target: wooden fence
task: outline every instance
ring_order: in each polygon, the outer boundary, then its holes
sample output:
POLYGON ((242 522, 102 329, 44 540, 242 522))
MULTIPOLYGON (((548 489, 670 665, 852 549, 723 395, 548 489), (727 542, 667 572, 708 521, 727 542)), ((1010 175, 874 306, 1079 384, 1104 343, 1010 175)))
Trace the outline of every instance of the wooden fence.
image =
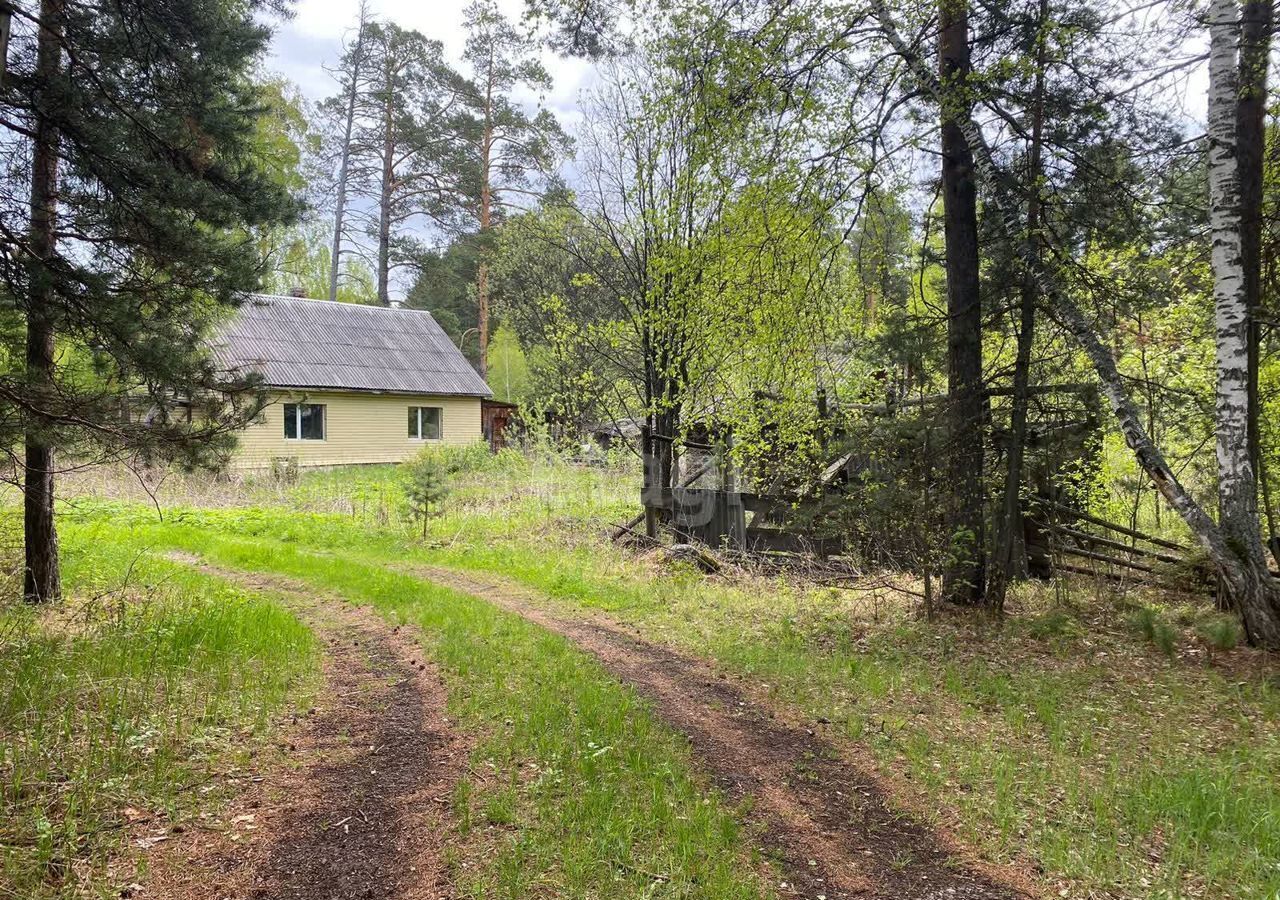
POLYGON ((1085 575, 1117 581, 1152 583, 1191 592, 1212 593, 1216 587, 1212 573, 1199 563, 1192 547, 1112 522, 1052 500, 1042 498, 1037 500, 1028 516, 1027 551, 1035 573, 1037 565, 1047 566, 1049 574, 1060 572, 1085 575))
MULTIPOLYGON (((722 460, 705 460, 673 488, 652 484, 654 443, 674 439, 646 432, 644 436, 645 482, 642 492, 643 513, 616 530, 615 538, 638 533, 634 530, 643 521, 648 538, 654 539, 660 522, 682 539, 712 548, 746 552, 805 554, 823 558, 843 555, 846 545, 841 537, 814 533, 795 523, 807 520, 805 513, 815 502, 814 497, 782 496, 727 489, 737 481, 734 473, 722 460), (698 481, 716 471, 721 488, 693 487, 698 481)), ((1117 581, 1160 584, 1187 591, 1212 593, 1216 586, 1212 573, 1199 563, 1191 547, 1089 514, 1045 497, 1035 498, 1023 519, 1028 569, 1032 577, 1050 577, 1058 572, 1085 575, 1117 581)), ((850 461, 850 453, 835 461, 822 475, 816 488, 827 488, 850 461)), ((717 449, 710 445, 684 441, 683 448, 711 454, 717 449)))

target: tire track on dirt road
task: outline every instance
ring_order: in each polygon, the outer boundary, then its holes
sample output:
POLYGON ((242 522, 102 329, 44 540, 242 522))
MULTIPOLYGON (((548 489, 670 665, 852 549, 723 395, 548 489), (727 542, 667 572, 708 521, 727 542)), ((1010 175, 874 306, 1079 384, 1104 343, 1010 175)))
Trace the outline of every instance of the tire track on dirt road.
POLYGON ((447 717, 445 685, 406 630, 391 626, 372 611, 339 601, 289 579, 215 567, 187 554, 171 554, 174 559, 249 589, 276 595, 316 633, 322 645, 324 682, 311 713, 285 732, 286 762, 236 782, 241 792, 212 827, 193 826, 155 846, 148 854, 151 873, 138 896, 182 900, 438 900, 455 896, 446 851, 455 832, 449 820, 451 791, 466 769, 471 747, 447 717))
POLYGON ((645 641, 600 616, 579 620, 548 609, 538 594, 508 579, 435 567, 415 566, 404 569, 428 580, 486 600, 562 636, 595 657, 614 676, 646 696, 663 722, 689 738, 695 761, 732 802, 746 804, 748 817, 764 827, 766 853, 780 860, 785 881, 782 894, 812 898, 883 898, 887 900, 1010 900, 1037 896, 1038 892, 1017 874, 988 865, 897 808, 879 781, 807 728, 784 724, 704 662, 645 641))

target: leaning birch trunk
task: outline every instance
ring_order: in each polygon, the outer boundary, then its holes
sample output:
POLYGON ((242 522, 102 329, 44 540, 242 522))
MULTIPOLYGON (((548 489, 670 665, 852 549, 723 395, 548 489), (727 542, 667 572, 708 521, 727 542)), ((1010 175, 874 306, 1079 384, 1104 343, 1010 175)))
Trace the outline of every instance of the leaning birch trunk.
POLYGON ((357 38, 352 58, 351 81, 348 93, 337 185, 335 218, 330 261, 330 270, 328 300, 336 302, 338 295, 342 239, 346 207, 351 147, 359 89, 360 74, 363 63, 367 8, 363 3, 360 8, 357 38))
MULTIPOLYGON (((1094 367, 1125 440, 1138 463, 1167 502, 1177 512, 1206 551, 1232 595, 1250 604, 1248 614, 1241 608, 1250 642, 1280 650, 1280 585, 1250 559, 1236 554, 1226 535, 1183 487, 1142 425, 1138 412, 1127 394, 1113 355, 1100 339, 1083 312, 1062 289, 1056 277, 1043 260, 1028 254, 1023 262, 1034 275, 1041 295, 1045 298, 1059 323, 1074 337, 1094 367)), ((999 225, 1007 239, 1017 236, 1022 225, 1016 194, 997 165, 980 126, 971 118, 962 125, 980 173, 988 183, 999 225)), ((943 88, 930 69, 902 37, 884 0, 870 0, 872 12, 895 52, 903 58, 921 88, 936 102, 942 102, 943 88)))

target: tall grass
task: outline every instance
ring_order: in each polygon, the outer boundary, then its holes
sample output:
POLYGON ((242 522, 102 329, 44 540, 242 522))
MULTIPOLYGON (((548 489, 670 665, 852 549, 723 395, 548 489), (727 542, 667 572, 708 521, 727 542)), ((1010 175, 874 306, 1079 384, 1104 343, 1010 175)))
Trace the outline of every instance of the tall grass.
POLYGON ((11 603, 0 608, 0 886, 15 896, 30 898, 82 896, 105 887, 97 882, 105 859, 124 840, 127 817, 172 815, 195 801, 216 760, 267 724, 274 711, 306 694, 315 670, 316 654, 312 633, 280 606, 166 561, 143 555, 128 534, 101 524, 63 529, 67 602, 54 610, 38 610, 11 603))

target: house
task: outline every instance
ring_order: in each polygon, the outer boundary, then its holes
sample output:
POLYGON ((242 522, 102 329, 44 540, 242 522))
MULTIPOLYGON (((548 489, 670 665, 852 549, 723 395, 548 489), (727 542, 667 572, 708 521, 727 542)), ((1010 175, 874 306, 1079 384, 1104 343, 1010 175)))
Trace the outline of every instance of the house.
POLYGON ((481 404, 492 392, 428 312, 269 295, 252 295, 213 339, 213 354, 222 368, 260 373, 270 398, 261 418, 244 430, 231 466, 243 469, 268 468, 283 464, 303 467, 400 462, 432 443, 466 444, 482 440, 481 404))

